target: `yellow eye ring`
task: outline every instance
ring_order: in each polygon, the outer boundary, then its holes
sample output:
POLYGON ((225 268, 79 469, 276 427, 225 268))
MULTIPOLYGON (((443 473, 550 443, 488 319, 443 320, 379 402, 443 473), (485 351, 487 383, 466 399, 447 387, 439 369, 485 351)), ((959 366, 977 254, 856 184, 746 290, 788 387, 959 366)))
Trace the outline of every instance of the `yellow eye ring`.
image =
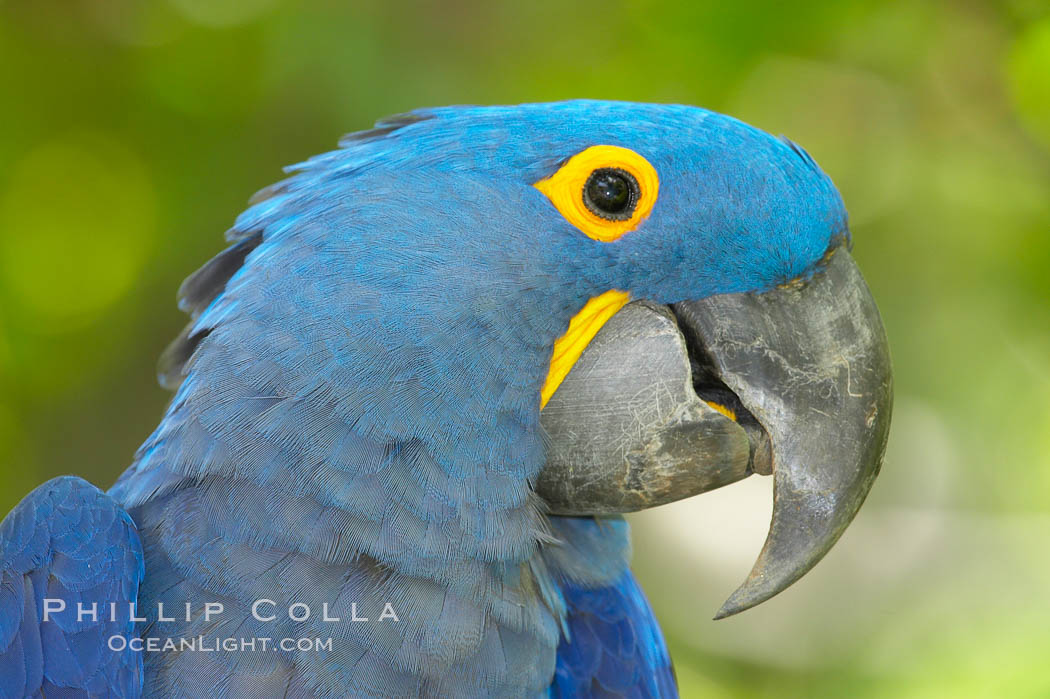
POLYGON ((607 145, 596 145, 584 150, 572 157, 554 174, 535 183, 535 187, 547 197, 565 219, 590 238, 603 242, 611 242, 633 230, 649 216, 656 201, 659 187, 659 178, 653 166, 638 153, 622 147, 607 145))

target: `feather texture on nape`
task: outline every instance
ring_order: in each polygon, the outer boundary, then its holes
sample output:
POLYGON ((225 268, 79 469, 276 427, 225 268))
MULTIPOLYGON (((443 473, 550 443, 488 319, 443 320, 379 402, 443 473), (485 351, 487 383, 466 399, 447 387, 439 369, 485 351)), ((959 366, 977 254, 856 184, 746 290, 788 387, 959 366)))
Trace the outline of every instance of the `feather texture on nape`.
POLYGON ((376 122, 374 128, 350 133, 343 136, 338 143, 340 147, 349 147, 356 143, 372 141, 386 136, 406 126, 431 118, 427 113, 409 112, 390 116, 376 122))
MULTIPOLYGON (((263 243, 264 227, 235 225, 226 232, 226 239, 232 244, 210 260, 183 281, 177 295, 179 309, 191 315, 192 320, 163 352, 158 363, 158 381, 164 388, 175 390, 183 381, 187 364, 198 346, 211 330, 197 327, 196 320, 225 290, 229 281, 242 269, 248 256, 263 243)), ((348 134, 340 140, 339 145, 345 149, 379 140, 405 127, 432 118, 427 113, 404 113, 377 121, 374 128, 348 134)), ((253 207, 290 197, 294 177, 279 181, 256 192, 249 200, 253 207)))
POLYGON ((256 230, 212 258, 184 281, 179 288, 177 295, 179 309, 189 314, 195 320, 225 288, 227 283, 238 270, 242 267, 247 256, 261 244, 263 235, 261 230, 256 230))
POLYGON ((199 344, 209 334, 210 328, 196 328, 196 321, 206 308, 222 294, 231 278, 242 268, 248 255, 262 243, 264 232, 260 229, 238 239, 236 243, 227 248, 211 259, 186 279, 181 285, 177 294, 178 308, 191 316, 191 320, 163 352, 158 362, 158 381, 162 387, 172 390, 177 389, 185 377, 185 367, 199 344))

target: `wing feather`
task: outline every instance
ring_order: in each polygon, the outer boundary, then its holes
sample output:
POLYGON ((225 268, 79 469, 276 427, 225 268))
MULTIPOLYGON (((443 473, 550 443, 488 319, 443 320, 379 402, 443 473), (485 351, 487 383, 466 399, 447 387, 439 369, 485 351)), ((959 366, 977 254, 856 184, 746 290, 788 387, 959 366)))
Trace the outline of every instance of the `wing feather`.
POLYGON ((589 588, 569 583, 563 589, 568 611, 568 632, 559 646, 554 680, 549 695, 557 698, 586 697, 673 699, 678 696, 672 665, 661 632, 646 598, 628 569, 615 583, 607 587, 589 588))
POLYGON ((129 515, 108 496, 81 478, 69 476, 53 479, 34 490, 14 508, 0 524, 0 678, 0 699, 27 697, 67 697, 114 696, 129 698, 140 697, 142 682, 142 655, 129 649, 111 651, 108 640, 115 635, 130 639, 135 633, 128 603, 137 602, 138 588, 144 573, 143 554, 136 528, 129 515), (66 608, 50 613, 48 622, 43 620, 45 599, 60 600, 66 608))

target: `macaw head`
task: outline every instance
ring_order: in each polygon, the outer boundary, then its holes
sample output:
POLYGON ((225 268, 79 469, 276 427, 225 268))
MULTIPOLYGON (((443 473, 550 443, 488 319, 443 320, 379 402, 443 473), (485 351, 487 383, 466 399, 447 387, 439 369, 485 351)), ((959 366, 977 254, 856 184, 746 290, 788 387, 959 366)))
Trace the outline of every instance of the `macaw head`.
MULTIPOLYGON (((300 164, 292 177, 264 191, 229 233, 234 245, 185 282, 180 298, 196 320, 166 355, 161 375, 177 385, 200 341, 233 315, 264 316, 284 307, 286 330, 311 360, 333 363, 329 376, 353 376, 355 394, 337 408, 369 435, 393 435, 461 445, 430 450, 447 460, 516 461, 499 469, 520 475, 520 487, 538 491, 554 513, 569 515, 620 513, 662 504, 758 473, 775 475, 775 503, 769 538, 750 577, 719 614, 738 612, 781 591, 815 565, 851 521, 876 476, 887 436, 891 397, 888 353, 877 309, 849 254, 847 215, 835 186, 802 148, 731 118, 694 107, 589 101, 503 107, 455 107, 420 111, 378 123, 376 129, 347 137, 341 149, 300 164), (461 446, 482 433, 484 446, 461 446)), ((298 372, 303 362, 276 358, 273 364, 298 372)), ((270 339, 275 353, 292 344, 270 339)))

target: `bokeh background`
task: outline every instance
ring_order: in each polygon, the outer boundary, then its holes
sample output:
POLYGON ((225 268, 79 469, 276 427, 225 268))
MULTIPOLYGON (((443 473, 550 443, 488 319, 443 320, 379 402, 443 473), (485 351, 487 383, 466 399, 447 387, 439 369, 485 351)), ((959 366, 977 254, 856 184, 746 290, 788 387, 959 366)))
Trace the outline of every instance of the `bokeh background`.
POLYGON ((0 513, 45 479, 72 471, 107 487, 155 424, 168 397, 154 382, 154 359, 185 322, 173 305, 180 279, 222 248, 222 234, 253 191, 281 177, 280 167, 332 147, 341 133, 366 128, 378 117, 425 105, 537 101, 581 97, 693 103, 724 111, 802 143, 839 184, 851 213, 856 255, 882 308, 894 354, 897 394, 894 426, 883 474, 857 521, 823 563, 782 596, 742 616, 715 623, 709 618, 748 570, 761 545, 771 506, 769 478, 750 481, 635 517, 637 570, 667 631, 685 697, 1050 697, 1050 74, 1050 8, 1045 0, 769 3, 530 0, 526 2, 299 2, 275 0, 0 0, 0 513))

